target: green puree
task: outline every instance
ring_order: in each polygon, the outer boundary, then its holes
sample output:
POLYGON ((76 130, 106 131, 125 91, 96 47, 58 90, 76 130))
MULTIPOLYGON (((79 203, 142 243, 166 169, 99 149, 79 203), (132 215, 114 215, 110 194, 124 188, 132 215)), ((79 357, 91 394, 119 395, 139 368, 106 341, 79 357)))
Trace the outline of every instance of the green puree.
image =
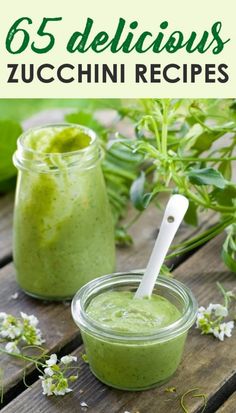
POLYGON ((118 291, 111 291, 109 292, 103 293, 94 298, 87 308, 86 313, 92 318, 98 322, 104 327, 108 328, 115 332, 142 333, 153 333, 153 331, 169 325, 178 319, 180 316, 178 309, 167 300, 165 298, 158 295, 153 295, 150 299, 146 298, 142 299, 134 299, 134 293, 127 291, 120 292, 118 291))
POLYGON ((160 329, 168 326, 178 320, 181 315, 178 309, 166 299, 158 295, 154 295, 149 299, 134 299, 134 293, 126 291, 109 291, 101 294, 92 299, 86 310, 87 315, 98 323, 104 330, 108 330, 116 335, 115 339, 106 338, 105 334, 99 337, 84 331, 82 332, 91 369, 99 379, 107 384, 121 389, 134 390, 142 390, 165 382, 175 371, 180 361, 186 336, 186 334, 177 337, 173 337, 167 341, 161 342, 151 336, 160 329), (141 340, 132 339, 130 333, 140 336, 141 340), (123 340, 118 339, 122 334, 123 340))
POLYGON ((78 132, 78 129, 74 127, 67 127, 66 129, 62 129, 59 127, 51 127, 45 134, 45 130, 39 131, 33 133, 28 135, 25 140, 25 146, 34 150, 41 153, 64 153, 71 152, 83 149, 89 146, 91 139, 90 137, 81 131, 78 132))
POLYGON ((91 138, 77 127, 45 127, 31 132, 24 138, 24 147, 34 150, 27 153, 29 159, 26 168, 21 171, 18 178, 18 188, 15 208, 14 225, 14 260, 19 284, 27 293, 41 298, 56 299, 64 299, 72 297, 79 288, 92 279, 104 274, 114 271, 115 256, 113 223, 100 162, 96 160, 87 167, 86 155, 83 150, 90 145, 91 138), (40 172, 35 169, 35 165, 41 167, 40 172), (81 151, 80 155, 75 155, 75 151, 81 151), (67 166, 71 161, 72 167, 67 166), (64 156, 68 152, 69 158, 64 156))

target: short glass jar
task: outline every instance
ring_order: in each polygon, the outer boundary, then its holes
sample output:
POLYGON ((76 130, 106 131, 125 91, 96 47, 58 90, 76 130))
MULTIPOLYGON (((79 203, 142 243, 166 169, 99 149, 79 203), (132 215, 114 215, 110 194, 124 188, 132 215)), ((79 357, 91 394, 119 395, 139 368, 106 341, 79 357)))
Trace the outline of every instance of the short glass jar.
POLYGON ((14 221, 13 252, 18 284, 28 294, 38 298, 50 300, 62 300, 72 298, 76 291, 89 281, 108 272, 114 271, 115 255, 114 226, 101 167, 101 152, 96 135, 93 131, 80 125, 64 124, 55 124, 29 130, 18 139, 17 148, 13 158, 15 166, 19 169, 15 202, 14 221))
POLYGON ((89 364, 93 373, 99 380, 108 385, 118 389, 135 391, 148 389, 168 381, 175 372, 180 362, 188 331, 195 321, 197 309, 197 303, 191 291, 184 285, 178 281, 160 276, 157 281, 153 293, 165 298, 177 308, 181 314, 180 318, 169 326, 155 330, 151 333, 124 333, 112 331, 89 317, 85 311, 92 299, 98 295, 107 291, 136 291, 142 278, 142 273, 118 273, 102 277, 90 282, 77 292, 72 302, 72 315, 75 322, 80 328, 89 364))

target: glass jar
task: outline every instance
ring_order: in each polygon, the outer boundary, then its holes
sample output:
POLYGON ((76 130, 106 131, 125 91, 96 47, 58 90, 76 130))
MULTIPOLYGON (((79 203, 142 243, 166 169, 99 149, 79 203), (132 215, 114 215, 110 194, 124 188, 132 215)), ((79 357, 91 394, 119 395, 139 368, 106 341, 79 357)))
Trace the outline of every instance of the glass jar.
POLYGON ((115 291, 126 290, 136 292, 143 275, 139 273, 119 273, 102 277, 87 284, 76 294, 72 302, 72 315, 75 322, 80 328, 90 368, 95 376, 104 383, 115 388, 134 391, 147 389, 164 383, 174 374, 180 362, 187 334, 196 317, 197 305, 195 298, 188 288, 178 281, 164 277, 158 277, 153 293, 160 295, 170 301, 179 311, 181 315, 179 319, 166 327, 155 330, 151 333, 142 333, 113 332, 87 315, 86 309, 93 298, 100 294, 110 290, 115 291))
POLYGON ((29 130, 18 139, 17 148, 13 158, 15 166, 19 169, 15 202, 14 219, 13 253, 18 283, 27 294, 38 298, 50 300, 59 300, 70 299, 76 291, 89 281, 108 272, 114 271, 115 257, 114 227, 100 163, 101 157, 101 151, 95 133, 91 130, 82 126, 69 124, 55 124, 29 130), (81 148, 74 150, 74 139, 78 141, 81 148))

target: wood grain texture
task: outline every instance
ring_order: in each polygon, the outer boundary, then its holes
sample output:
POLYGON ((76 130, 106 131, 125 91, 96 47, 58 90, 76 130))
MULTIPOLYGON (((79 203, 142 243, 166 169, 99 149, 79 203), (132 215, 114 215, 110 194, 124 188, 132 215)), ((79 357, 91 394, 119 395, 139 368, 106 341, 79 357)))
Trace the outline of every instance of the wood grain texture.
MULTIPOLYGON (((34 314, 40 321, 40 328, 46 341, 45 346, 52 351, 58 351, 67 344, 76 338, 80 336, 78 330, 72 320, 70 314, 70 303, 49 303, 34 299, 27 296, 20 290, 15 280, 14 268, 12 264, 9 264, 0 270, 0 312, 2 311, 20 316, 20 310, 28 314, 34 314), (12 298, 16 292, 18 295, 17 299, 12 298)), ((11 363, 9 363, 9 357, 1 354, 0 357, 0 366, 4 371, 4 377, 3 382, 4 388, 4 392, 6 392, 22 379, 22 363, 11 359, 11 363)), ((32 366, 28 365, 29 370, 32 370, 32 366)), ((33 275, 33 267, 32 269, 32 277, 33 275)))
POLYGON ((0 263, 3 262, 10 256, 12 248, 12 231, 13 209, 13 203, 14 195, 15 194, 11 193, 10 194, 3 196, 0 197, 0 263))
MULTIPOLYGON (((70 342, 75 338, 75 334, 79 335, 74 326, 70 316, 70 310, 59 304, 46 304, 26 296, 18 287, 15 281, 15 272, 13 264, 3 267, 0 271, 0 311, 4 311, 16 315, 23 311, 27 313, 36 315, 40 320, 48 348, 50 352, 61 348, 70 342), (16 292, 20 295, 16 301, 11 298, 16 292), (56 325, 59 325, 59 331, 55 334, 56 325), (61 318, 62 312, 65 324, 61 323, 61 318), (55 327, 50 328, 53 322, 55 327)), ((134 245, 128 248, 119 248, 117 252, 117 271, 128 271, 132 269, 144 268, 153 247, 157 233, 157 229, 160 224, 162 217, 162 211, 152 206, 142 215, 139 221, 133 227, 131 232, 134 239, 134 245)), ((1 367, 6 371, 4 377, 4 391, 7 392, 13 387, 22 376, 22 371, 21 364, 18 362, 11 366, 8 365, 8 358, 0 356, 1 362, 1 367)), ((195 233, 197 228, 186 227, 183 223, 175 240, 178 242, 195 233)), ((5 237, 0 231, 0 240, 4 245, 5 240, 9 240, 7 252, 10 253, 10 240, 11 224, 9 218, 9 225, 4 229, 5 237)), ((200 228, 203 229, 213 223, 216 219, 214 215, 208 215, 203 218, 200 228)), ((9 198, 8 206, 11 211, 12 198, 9 198)))
MULTIPOLYGON (((47 398, 41 395, 40 383, 36 382, 31 389, 28 389, 3 409, 3 413, 12 413, 18 411, 27 413, 33 410, 42 413, 68 412, 72 413, 85 411, 80 405, 80 401, 85 401, 89 407, 86 411, 93 413, 123 413, 127 411, 131 413, 181 413, 179 397, 188 390, 198 387, 200 392, 206 393, 209 401, 206 413, 215 411, 215 395, 218 394, 218 400, 220 390, 229 380, 236 385, 236 365, 235 358, 236 336, 234 332, 232 339, 227 339, 222 343, 209 336, 201 336, 196 329, 192 328, 188 338, 182 362, 177 372, 167 385, 144 392, 124 392, 111 389, 97 381, 90 372, 88 365, 80 361, 81 367, 80 378, 74 385, 74 392, 64 398, 47 398), (176 387, 176 393, 168 393, 164 390, 168 387, 176 387)), ((236 290, 235 275, 229 273, 220 259, 219 255, 222 239, 219 237, 212 241, 181 265, 175 272, 175 277, 186 283, 193 291, 201 305, 206 305, 210 302, 220 302, 221 298, 216 286, 216 281, 220 280, 227 289, 236 290)), ((202 405, 202 399, 187 397, 186 402, 191 413, 198 413, 202 405)), ((74 352, 80 359, 81 348, 74 352)))
MULTIPOLYGON (((6 407, 2 411, 8 413, 18 412, 27 413, 33 411, 43 413, 69 412, 108 413, 122 413, 126 410, 131 413, 181 413, 179 401, 179 396, 191 388, 198 387, 210 397, 206 413, 211 413, 215 411, 215 407, 222 399, 225 386, 236 386, 235 367, 235 360, 236 334, 223 344, 209 337, 201 337, 198 331, 192 329, 186 347, 183 361, 177 373, 168 385, 154 390, 138 393, 121 392, 110 389, 99 382, 92 376, 87 365, 80 360, 81 370, 79 381, 74 385, 75 391, 64 398, 46 398, 41 395, 40 383, 36 382, 31 389, 26 390, 6 407), (177 393, 166 393, 164 388, 173 386, 177 388, 177 393), (80 401, 85 401, 90 407, 86 410, 80 406, 80 401)), ((46 345, 50 352, 58 351, 76 339, 80 340, 80 334, 72 321, 68 304, 45 303, 29 298, 19 290, 15 281, 14 267, 11 263, 0 270, 0 311, 6 311, 17 315, 22 310, 29 314, 34 314, 40 319, 40 326, 46 339, 46 345), (15 301, 12 296, 16 291, 19 295, 15 301)), ((188 284, 196 294, 200 304, 207 304, 211 301, 219 302, 220 298, 214 283, 219 279, 223 281, 226 288, 234 290, 235 276, 229 273, 222 264, 220 257, 221 237, 211 242, 190 258, 175 271, 176 277, 188 284)), ((156 237, 162 215, 161 211, 152 206, 141 216, 139 221, 133 226, 130 232, 134 239, 134 245, 129 248, 119 248, 117 252, 117 271, 125 271, 145 267, 156 237)), ((13 194, 0 198, 0 263, 10 259, 11 252, 11 243, 13 194)), ((1 356, 0 367, 5 370, 4 381, 4 391, 12 390, 16 384, 20 382, 22 375, 22 364, 17 361, 9 363, 9 358, 1 356)), ((202 216, 202 220, 197 230, 183 225, 177 235, 176 242, 186 239, 216 222, 217 216, 211 213, 202 216)), ((48 111, 33 118, 25 123, 24 128, 50 122, 60 122, 63 117, 61 111, 48 111)), ((200 413, 201 400, 188 398, 187 402, 191 413, 200 413)), ((78 356, 83 350, 80 346, 75 352, 78 356)), ((226 410, 226 413, 236 413, 236 407, 234 411, 226 410)), ((28 371, 32 371, 32 366, 28 365, 28 371)))
POLYGON ((236 413, 236 392, 234 393, 233 393, 231 397, 217 410, 217 413, 236 413))
MULTIPOLYGON (((161 210, 151 204, 148 209, 144 212, 136 223, 131 227, 129 232, 133 239, 133 244, 129 247, 121 247, 118 249, 117 260, 117 270, 119 271, 139 269, 145 268, 154 245, 163 215, 164 208, 161 210)), ((182 223, 178 231, 174 240, 174 244, 177 244, 198 234, 216 223, 218 219, 217 215, 211 212, 202 214, 198 227, 187 226, 186 224, 182 223)), ((129 222, 132 216, 138 213, 131 208, 124 222, 129 222)), ((162 195, 161 200, 163 207, 167 202, 167 198, 162 195)), ((175 258, 170 261, 169 264, 173 264, 179 260, 175 258)))

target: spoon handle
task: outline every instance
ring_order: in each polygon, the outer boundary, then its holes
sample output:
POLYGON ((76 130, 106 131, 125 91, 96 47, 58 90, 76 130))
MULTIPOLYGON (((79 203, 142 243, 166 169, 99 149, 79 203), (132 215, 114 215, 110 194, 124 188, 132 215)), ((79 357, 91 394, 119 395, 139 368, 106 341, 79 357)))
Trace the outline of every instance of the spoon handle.
POLYGON ((137 291, 136 290, 135 298, 150 297, 152 293, 156 280, 159 274, 161 268, 173 239, 181 223, 188 208, 189 203, 187 199, 183 196, 178 194, 174 194, 169 200, 166 208, 157 239, 156 241, 151 255, 145 272, 141 282, 137 291))

